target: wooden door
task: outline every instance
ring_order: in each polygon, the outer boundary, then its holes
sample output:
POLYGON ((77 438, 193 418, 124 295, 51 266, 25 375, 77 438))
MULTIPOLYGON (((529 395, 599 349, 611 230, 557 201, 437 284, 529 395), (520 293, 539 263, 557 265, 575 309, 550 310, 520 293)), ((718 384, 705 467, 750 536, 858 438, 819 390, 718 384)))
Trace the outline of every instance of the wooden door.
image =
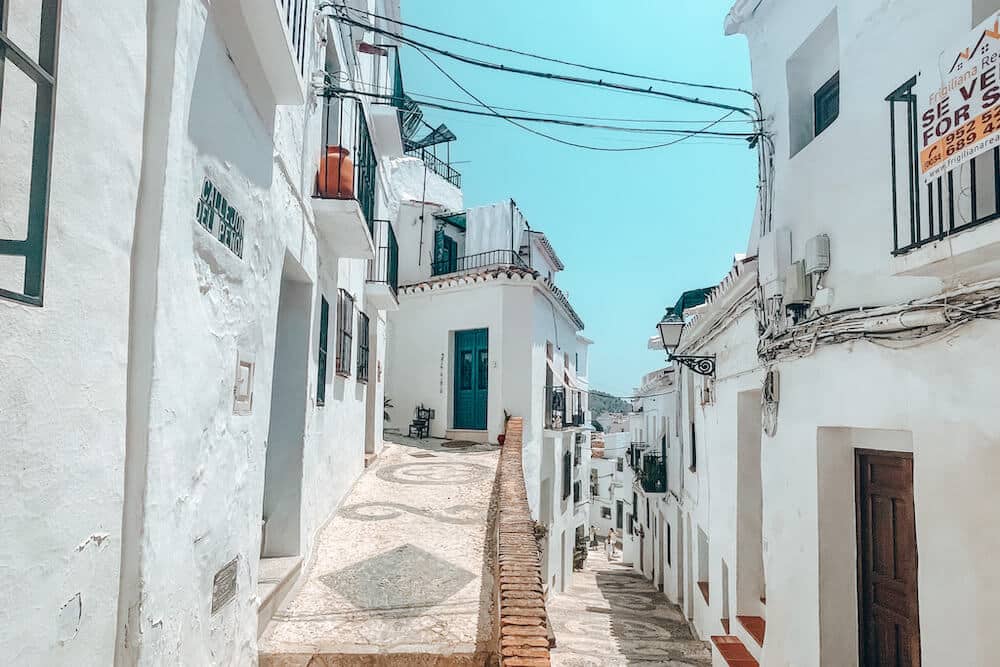
POLYGON ((914 667, 920 665, 917 581, 917 551, 914 514, 912 456, 908 454, 865 450, 856 450, 856 464, 858 575, 860 666, 865 667, 914 667))
POLYGON ((454 409, 454 428, 459 429, 485 430, 487 425, 488 375, 488 329, 478 329, 455 332, 454 409))

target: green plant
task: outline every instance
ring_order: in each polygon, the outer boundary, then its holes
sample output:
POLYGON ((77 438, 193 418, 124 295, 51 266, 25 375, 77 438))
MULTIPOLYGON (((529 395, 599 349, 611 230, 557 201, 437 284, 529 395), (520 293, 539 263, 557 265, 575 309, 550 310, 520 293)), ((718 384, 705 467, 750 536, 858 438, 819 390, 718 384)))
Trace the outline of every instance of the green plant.
POLYGON ((396 407, 392 404, 392 400, 388 397, 384 397, 384 421, 388 422, 392 420, 391 419, 388 409, 396 407))

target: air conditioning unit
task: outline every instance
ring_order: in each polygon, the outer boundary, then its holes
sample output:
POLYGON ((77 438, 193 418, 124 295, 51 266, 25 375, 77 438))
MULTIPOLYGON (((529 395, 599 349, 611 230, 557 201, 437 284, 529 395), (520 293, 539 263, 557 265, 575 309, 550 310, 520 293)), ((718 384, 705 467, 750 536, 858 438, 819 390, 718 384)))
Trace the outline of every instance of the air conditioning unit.
POLYGON ((808 275, 827 272, 830 267, 830 237, 824 233, 811 238, 806 242, 805 251, 805 273, 808 275))
POLYGON ((805 263, 802 259, 791 264, 786 270, 783 287, 783 303, 786 307, 796 305, 807 305, 810 301, 811 294, 805 270, 805 263))
POLYGON ((791 263, 791 231, 785 228, 781 228, 772 231, 761 238, 758 249, 758 271, 759 279, 762 285, 783 280, 787 268, 791 263))

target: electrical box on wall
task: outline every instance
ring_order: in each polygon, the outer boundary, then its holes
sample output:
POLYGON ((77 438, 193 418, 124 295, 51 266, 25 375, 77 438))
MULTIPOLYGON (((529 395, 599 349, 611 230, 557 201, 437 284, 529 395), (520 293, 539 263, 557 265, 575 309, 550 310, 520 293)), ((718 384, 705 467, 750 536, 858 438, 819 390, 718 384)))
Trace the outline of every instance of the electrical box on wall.
POLYGON ((809 275, 828 271, 830 267, 830 237, 824 233, 811 238, 806 242, 805 251, 805 273, 809 275))
POLYGON ((808 304, 810 300, 810 291, 805 272, 805 263, 802 259, 791 264, 787 269, 785 274, 783 294, 783 302, 785 306, 795 305, 808 304))
POLYGON ((773 282, 782 280, 785 276, 785 272, 791 261, 791 234, 789 229, 781 228, 772 231, 760 239, 758 251, 758 272, 761 285, 767 285, 773 282))

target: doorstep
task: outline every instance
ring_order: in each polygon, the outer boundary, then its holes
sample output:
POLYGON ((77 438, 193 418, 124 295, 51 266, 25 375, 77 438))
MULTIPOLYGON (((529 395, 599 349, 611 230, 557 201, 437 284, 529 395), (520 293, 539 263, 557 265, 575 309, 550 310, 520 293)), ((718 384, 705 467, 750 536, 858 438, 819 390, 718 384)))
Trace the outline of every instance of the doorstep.
POLYGON ((262 633, 284 599, 295 583, 301 571, 303 559, 297 555, 289 557, 266 557, 259 560, 258 571, 257 595, 259 600, 258 617, 258 636, 262 633))
POLYGON ((488 430, 460 429, 450 429, 445 431, 447 440, 463 440, 481 443, 488 444, 489 440, 488 430))
POLYGON ((759 663, 753 657, 742 643, 737 637, 727 635, 725 636, 711 636, 711 640, 714 646, 714 650, 717 651, 722 658, 729 667, 759 667, 759 663))

